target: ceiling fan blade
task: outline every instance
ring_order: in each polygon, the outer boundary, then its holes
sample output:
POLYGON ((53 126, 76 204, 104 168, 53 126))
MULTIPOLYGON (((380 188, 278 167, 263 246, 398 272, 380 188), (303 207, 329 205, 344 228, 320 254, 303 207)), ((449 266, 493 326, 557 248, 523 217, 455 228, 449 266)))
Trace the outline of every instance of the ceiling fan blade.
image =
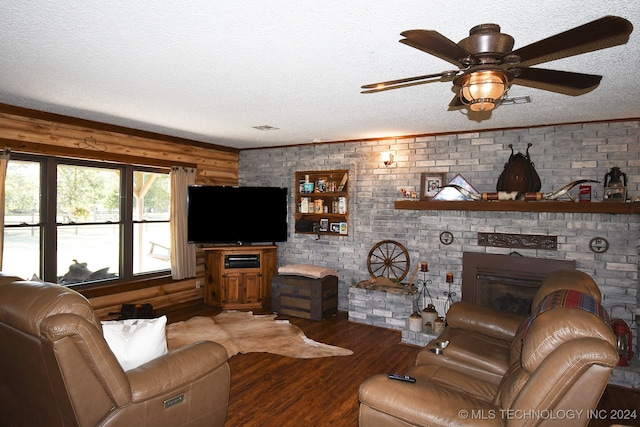
POLYGON ((361 92, 362 93, 374 93, 382 91, 417 85, 432 82, 441 78, 445 78, 450 79, 457 75, 459 71, 446 71, 444 72, 431 74, 412 77, 377 83, 371 84, 367 84, 360 87, 363 89, 369 89, 361 92))
POLYGON ((400 33, 406 39, 401 39, 400 42, 440 58, 457 66, 461 66, 461 59, 469 58, 472 56, 468 51, 449 39, 437 32, 432 30, 408 30, 400 33))
POLYGON ((367 94, 374 93, 402 88, 420 85, 433 82, 435 81, 439 81, 439 79, 431 80, 424 80, 407 83, 389 86, 385 86, 366 90, 361 91, 362 94, 367 94))
POLYGON ((513 51, 508 55, 516 55, 520 57, 519 66, 530 66, 562 58, 576 55, 607 48, 626 43, 634 26, 626 19, 614 16, 606 16, 583 25, 528 45, 513 51))
POLYGON ((600 83, 602 76, 590 74, 533 68, 517 69, 521 72, 511 83, 574 96, 582 95, 592 90, 600 83))

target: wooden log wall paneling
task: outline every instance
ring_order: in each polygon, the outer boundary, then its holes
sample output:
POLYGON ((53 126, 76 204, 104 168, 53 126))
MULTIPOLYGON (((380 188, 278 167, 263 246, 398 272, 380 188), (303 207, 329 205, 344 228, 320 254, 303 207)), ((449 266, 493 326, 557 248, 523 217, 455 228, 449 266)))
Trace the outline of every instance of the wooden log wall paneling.
MULTIPOLYGON (((10 148, 12 152, 97 160, 168 168, 175 165, 196 168, 196 183, 204 185, 238 185, 238 150, 213 144, 85 120, 7 105, 0 103, 0 146, 10 148)), ((143 289, 127 290, 119 287, 119 293, 89 298, 101 317, 108 317, 108 312, 118 312, 122 303, 151 303, 156 307, 165 307, 169 305, 204 299, 204 289, 194 287, 197 279, 204 283, 204 256, 198 248, 196 260, 196 279, 191 279, 162 285, 152 284, 143 289)))
POLYGON ((166 167, 181 165, 196 167, 198 172, 196 182, 201 184, 238 185, 238 150, 190 140, 162 135, 61 116, 0 105, 0 138, 4 145, 17 152, 74 157, 166 167))
POLYGON ((90 298, 89 299, 95 311, 100 319, 107 319, 117 317, 117 315, 111 315, 108 313, 116 313, 120 311, 122 304, 129 303, 151 303, 155 309, 161 309, 175 305, 203 299, 203 288, 196 288, 196 279, 180 280, 173 283, 161 285, 114 294, 90 298))

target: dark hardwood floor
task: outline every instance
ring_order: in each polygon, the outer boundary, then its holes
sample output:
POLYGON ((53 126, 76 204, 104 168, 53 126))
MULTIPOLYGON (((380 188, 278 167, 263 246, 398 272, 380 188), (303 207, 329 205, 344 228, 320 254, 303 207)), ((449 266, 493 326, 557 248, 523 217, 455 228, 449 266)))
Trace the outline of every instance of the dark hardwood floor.
MULTIPOLYGON (((404 373, 411 367, 420 348, 402 344, 400 331, 370 326, 348 321, 347 312, 339 312, 336 316, 321 322, 279 315, 302 329, 309 338, 328 344, 349 348, 355 353, 351 356, 310 359, 297 359, 262 353, 237 354, 230 359, 231 377, 230 399, 226 427, 237 427, 303 426, 307 427, 342 426, 358 426, 358 387, 369 376, 380 373, 404 373)), ((590 421, 589 427, 609 426, 616 423, 611 416, 624 411, 640 410, 640 392, 625 388, 608 386, 598 408, 606 419, 590 421)), ((169 322, 184 320, 197 315, 215 315, 221 310, 203 305, 187 306, 166 312, 169 322)), ((636 419, 618 420, 618 424, 640 426, 640 412, 636 419)))

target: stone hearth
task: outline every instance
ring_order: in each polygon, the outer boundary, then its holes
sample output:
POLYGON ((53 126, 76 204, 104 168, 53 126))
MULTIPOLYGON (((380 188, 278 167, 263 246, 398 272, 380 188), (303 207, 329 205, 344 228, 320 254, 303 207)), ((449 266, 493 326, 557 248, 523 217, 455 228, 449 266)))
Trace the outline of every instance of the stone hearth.
POLYGON ((407 287, 407 290, 403 292, 389 292, 382 290, 368 289, 360 288, 353 284, 349 289, 349 306, 348 317, 350 321, 387 328, 401 330, 408 329, 408 320, 414 309, 415 289, 407 287))
MULTIPOLYGON (((416 294, 417 289, 406 287, 404 291, 397 289, 390 291, 370 288, 372 286, 361 286, 354 284, 349 289, 349 320, 374 326, 401 330, 402 334, 401 342, 407 344, 423 347, 432 340, 437 338, 438 334, 430 333, 409 331, 409 316, 413 313, 416 300, 420 296, 416 294)), ((436 304, 440 312, 440 305, 449 307, 446 300, 441 300, 442 304, 436 304)), ((423 308, 424 302, 418 302, 418 309, 423 308)))

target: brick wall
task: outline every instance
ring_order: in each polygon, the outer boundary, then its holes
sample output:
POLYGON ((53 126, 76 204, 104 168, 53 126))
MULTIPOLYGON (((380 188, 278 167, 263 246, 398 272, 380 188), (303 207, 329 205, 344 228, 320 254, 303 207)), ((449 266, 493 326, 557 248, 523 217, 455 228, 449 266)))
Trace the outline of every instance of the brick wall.
MULTIPOLYGON (((367 255, 372 246, 380 240, 393 239, 403 244, 410 253, 412 267, 419 261, 428 261, 433 293, 440 294, 447 289, 444 272, 453 271, 455 279, 452 289, 459 299, 463 251, 509 254, 509 249, 477 246, 477 232, 492 232, 558 235, 558 251, 517 249, 524 256, 576 260, 577 268, 594 276, 605 296, 604 305, 609 311, 615 304, 623 304, 639 315, 638 255, 640 239, 639 218, 635 215, 395 210, 393 202, 401 198, 400 188, 419 190, 421 172, 446 172, 448 180, 461 173, 478 191, 495 191, 495 184, 510 154, 509 144, 513 144, 515 152, 526 152, 527 143, 533 143, 530 153, 542 182, 542 191, 551 191, 580 178, 602 180, 611 167, 618 166, 627 174, 629 194, 640 198, 640 120, 552 126, 472 133, 427 136, 416 138, 312 145, 241 151, 239 175, 241 185, 287 186, 293 195, 294 173, 298 170, 350 169, 349 236, 323 236, 319 241, 312 235, 296 235, 293 228, 293 196, 290 201, 290 233, 288 242, 279 244, 279 264, 309 263, 338 269, 340 281, 339 309, 348 310, 349 285, 367 278, 367 255), (607 237, 611 247, 605 254, 593 254, 588 247, 589 240, 597 236, 607 237), (386 168, 379 159, 382 151, 393 151, 394 164, 386 168), (439 234, 448 229, 454 236, 454 242, 448 246, 440 244, 439 234)), ((613 314, 630 322, 632 314, 617 309, 613 314)), ((602 186, 594 188, 595 197, 602 197, 602 186)))

